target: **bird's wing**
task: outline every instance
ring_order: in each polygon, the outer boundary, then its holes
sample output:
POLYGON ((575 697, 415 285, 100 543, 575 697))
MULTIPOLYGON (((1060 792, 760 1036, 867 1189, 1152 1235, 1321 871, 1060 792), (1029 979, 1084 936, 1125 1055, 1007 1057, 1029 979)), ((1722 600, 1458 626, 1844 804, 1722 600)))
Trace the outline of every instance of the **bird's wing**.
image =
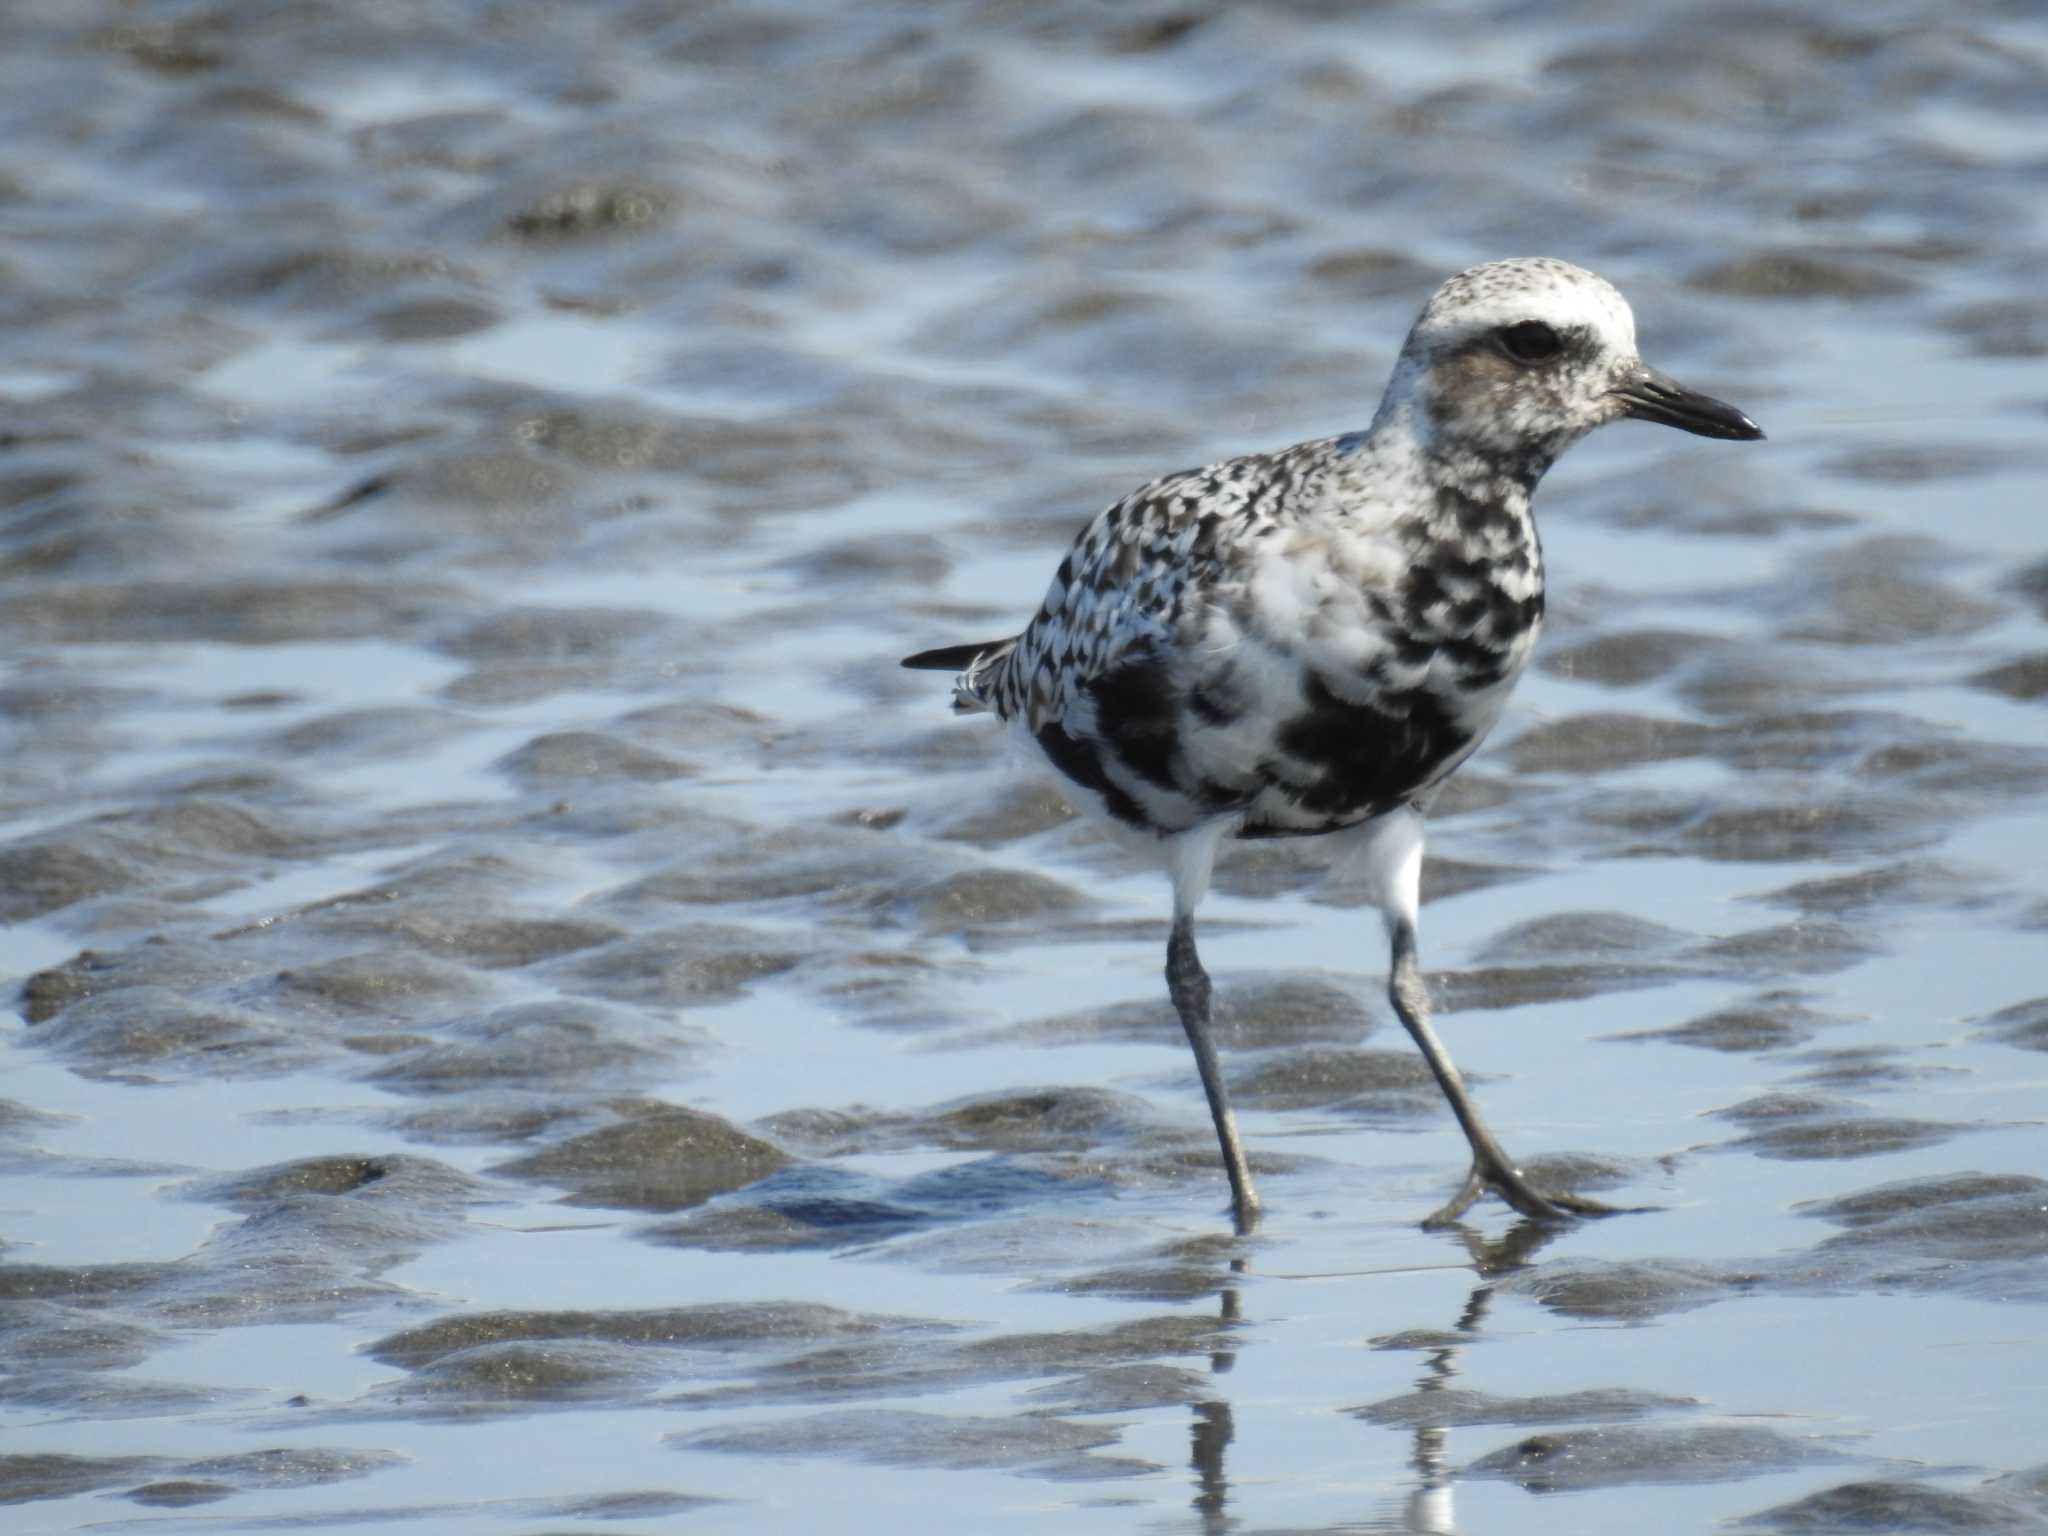
POLYGON ((956 713, 975 713, 989 709, 988 683, 1016 647, 1019 637, 1013 636, 1004 639, 935 648, 904 658, 900 665, 909 669, 955 671, 952 707, 956 713))
POLYGON ((939 647, 919 652, 904 658, 900 664, 905 669, 950 671, 959 672, 969 667, 984 655, 1014 643, 1015 636, 1004 639, 939 647))
POLYGON ((1289 490, 1272 455, 1252 455, 1161 477, 1134 491, 1099 514, 1078 537, 1056 572, 1038 612, 991 681, 997 710, 1006 718, 1023 719, 1034 732, 1086 708, 1088 692, 1137 658, 1170 655, 1187 633, 1191 613, 1242 564, 1263 528, 1282 526, 1289 516, 1289 490))

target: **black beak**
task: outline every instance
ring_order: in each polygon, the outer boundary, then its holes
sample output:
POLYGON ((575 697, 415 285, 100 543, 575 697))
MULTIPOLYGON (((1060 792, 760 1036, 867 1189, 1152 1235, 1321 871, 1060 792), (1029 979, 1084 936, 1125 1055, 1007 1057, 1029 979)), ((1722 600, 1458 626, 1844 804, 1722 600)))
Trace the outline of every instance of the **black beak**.
POLYGON ((1764 439, 1764 431, 1742 411, 1724 401, 1687 389, 1659 371, 1639 365, 1637 372, 1612 392, 1626 404, 1626 416, 1671 426, 1705 437, 1747 441, 1764 439))

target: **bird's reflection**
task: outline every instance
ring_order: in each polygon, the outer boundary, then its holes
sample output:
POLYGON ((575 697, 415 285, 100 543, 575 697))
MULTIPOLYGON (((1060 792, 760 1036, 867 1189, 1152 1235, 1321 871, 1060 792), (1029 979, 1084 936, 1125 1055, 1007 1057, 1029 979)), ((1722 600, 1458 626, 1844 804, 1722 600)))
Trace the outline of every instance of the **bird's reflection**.
MULTIPOLYGON (((1452 1329, 1459 1341, 1445 1343, 1426 1351, 1424 1369, 1416 1384, 1418 1394, 1447 1392, 1460 1374, 1460 1360, 1465 1340, 1479 1335, 1500 1278, 1527 1265, 1563 1228, 1556 1224, 1523 1220, 1495 1238, 1462 1224, 1446 1229, 1470 1256, 1476 1280, 1452 1329)), ((1456 1529, 1452 1481, 1446 1458, 1448 1431, 1446 1424, 1429 1422, 1426 1416, 1414 1426, 1411 1464, 1418 1478, 1397 1516, 1367 1521, 1361 1531, 1423 1533, 1427 1536, 1454 1536, 1456 1529)))
POLYGON ((1204 1532, 1227 1530, 1231 1524, 1225 1513, 1228 1496, 1228 1486, 1225 1471, 1225 1453, 1234 1435, 1231 1405, 1226 1400, 1211 1400, 1193 1404, 1192 1453, 1191 1461, 1197 1476, 1197 1489, 1193 1502, 1204 1532))
MULTIPOLYGON (((1544 1247, 1564 1230, 1560 1225, 1523 1220, 1494 1237, 1461 1223, 1442 1230, 1467 1253, 1476 1279, 1445 1341, 1428 1349, 1416 1388, 1422 1394, 1447 1392, 1460 1374, 1460 1358, 1468 1340, 1480 1334, 1500 1278, 1527 1266, 1544 1247)), ((1397 1509, 1375 1514, 1346 1529, 1362 1533, 1406 1533, 1410 1536, 1456 1536, 1453 1484, 1447 1461, 1448 1425, 1425 1418, 1414 1426, 1411 1462, 1416 1481, 1397 1509)), ((1220 1398, 1193 1403, 1191 1463, 1196 1475, 1193 1503, 1202 1536, 1217 1536, 1236 1527, 1228 1512, 1229 1492, 1226 1455, 1235 1433, 1230 1402, 1220 1398)), ((1234 1281, 1226 1280, 1219 1293, 1219 1317, 1225 1342, 1242 1316, 1241 1292, 1234 1281)), ((1236 1351, 1221 1346, 1211 1356, 1211 1374, 1221 1376, 1234 1368, 1236 1351)), ((1233 1276, 1244 1273, 1247 1261, 1240 1255, 1229 1262, 1233 1276)))
MULTIPOLYGON (((1193 1403, 1191 1463, 1197 1477, 1193 1506, 1199 1518, 1198 1529, 1206 1536, 1227 1531, 1234 1525, 1227 1512, 1229 1490, 1225 1465, 1226 1452, 1234 1436, 1234 1421, 1230 1401, 1220 1398, 1193 1403)), ((1218 1304, 1219 1346, 1209 1357, 1212 1376, 1228 1375, 1236 1363, 1236 1350, 1228 1346, 1242 1317, 1241 1293, 1233 1278, 1245 1272, 1247 1259, 1241 1253, 1228 1261, 1231 1277, 1220 1288, 1218 1304)), ((1240 1236, 1246 1235, 1241 1223, 1240 1236)))

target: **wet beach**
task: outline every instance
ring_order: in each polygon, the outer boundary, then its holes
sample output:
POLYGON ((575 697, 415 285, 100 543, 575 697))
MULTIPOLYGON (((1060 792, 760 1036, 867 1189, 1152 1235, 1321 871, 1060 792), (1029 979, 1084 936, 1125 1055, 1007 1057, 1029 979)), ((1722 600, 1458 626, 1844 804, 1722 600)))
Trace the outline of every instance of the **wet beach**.
POLYGON ((0 1526, 13 1530, 806 1531, 880 1526, 1001 1531, 1938 1532, 2047 1529, 2048 932, 2048 302, 2048 24, 2023 5, 1372 8, 519 4, 121 6, 17 8, 0 53, 0 973, 0 1526), (1303 841, 1230 847, 1202 915, 1229 1076, 1268 1212, 1239 1238, 1194 1071, 1160 979, 1167 887, 902 654, 1016 628, 1091 513, 1158 472, 1364 425, 1415 308, 1451 270, 1538 252, 1601 270, 1633 300, 1647 358, 1753 413, 1771 441, 1740 450, 1627 424, 1574 448, 1536 496, 1551 587, 1545 637, 1503 723, 1433 812, 1422 944, 1445 1038, 1502 1138, 1539 1174, 1646 1213, 1544 1229, 1489 1202, 1449 1232, 1418 1227, 1465 1171, 1466 1146, 1386 1005, 1381 923, 1303 841))

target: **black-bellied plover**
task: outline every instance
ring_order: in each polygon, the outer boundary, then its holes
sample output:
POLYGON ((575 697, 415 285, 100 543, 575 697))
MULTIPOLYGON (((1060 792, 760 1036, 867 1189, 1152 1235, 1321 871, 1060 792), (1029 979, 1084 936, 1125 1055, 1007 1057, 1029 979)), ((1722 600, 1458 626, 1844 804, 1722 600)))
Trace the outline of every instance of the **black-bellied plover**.
POLYGON ((905 667, 956 670, 955 709, 993 712, 1025 733, 1064 778, 1074 800, 1154 839, 1174 887, 1165 979, 1196 1059, 1243 1231, 1260 1208, 1211 1036, 1210 983, 1195 950, 1194 917, 1222 838, 1334 835, 1367 881, 1391 940, 1389 999, 1448 1099, 1474 1154, 1466 1183, 1429 1221, 1452 1221, 1488 1188, 1531 1218, 1604 1213, 1608 1206, 1535 1188, 1492 1136, 1433 1029, 1416 947, 1424 810, 1493 726, 1536 641, 1544 609, 1544 575, 1530 495, 1561 451, 1597 426, 1631 416, 1719 439, 1759 440, 1763 431, 1737 408, 1683 387, 1639 360, 1631 308, 1608 281, 1558 259, 1489 262, 1448 279, 1429 301, 1406 339, 1370 428, 1161 477, 1107 508, 1078 536, 1032 621, 1016 637, 920 652, 905 667))

